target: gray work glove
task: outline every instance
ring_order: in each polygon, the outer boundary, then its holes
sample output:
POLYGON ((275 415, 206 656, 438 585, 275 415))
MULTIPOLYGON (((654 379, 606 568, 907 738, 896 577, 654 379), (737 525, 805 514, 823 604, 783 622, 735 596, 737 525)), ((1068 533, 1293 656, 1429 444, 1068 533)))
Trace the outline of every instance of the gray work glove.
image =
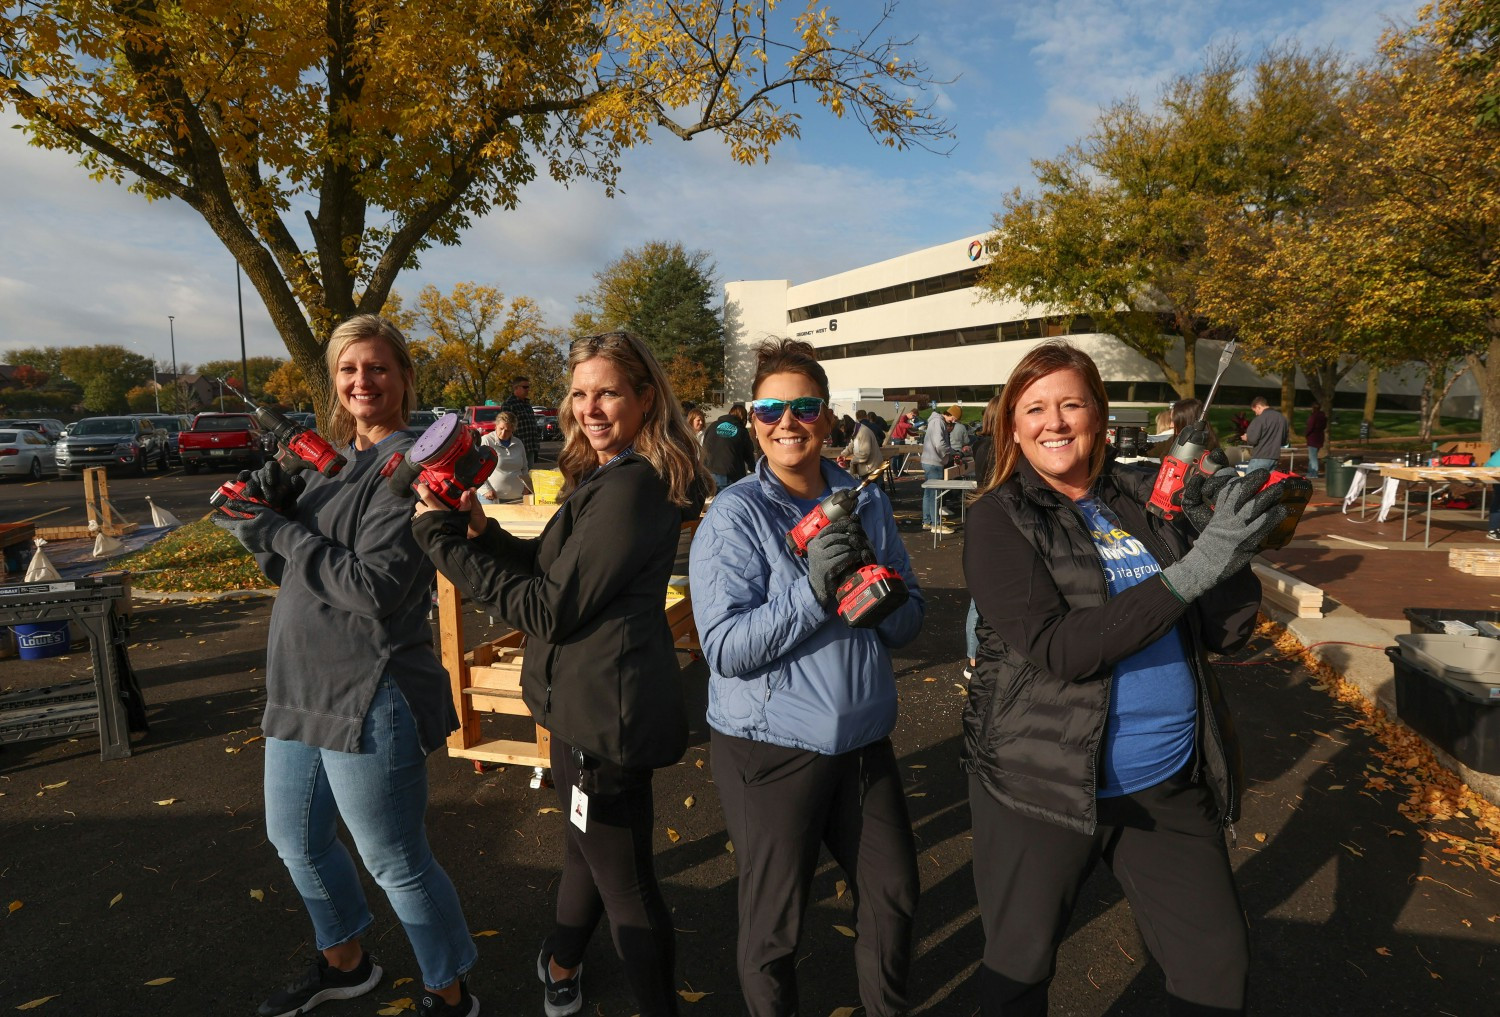
POLYGON ((306 480, 300 473, 290 474, 274 459, 270 459, 252 476, 262 494, 262 499, 276 511, 284 515, 291 516, 295 511, 297 499, 306 486, 306 480))
POLYGON ((1213 472, 1209 477, 1195 466, 1189 469, 1181 497, 1181 503, 1184 513, 1197 531, 1203 533, 1212 517, 1213 509, 1223 488, 1238 477, 1237 471, 1228 464, 1227 457, 1221 449, 1214 449, 1206 456, 1206 463, 1213 472))
POLYGON ((837 590, 843 581, 858 568, 869 552, 869 545, 856 519, 846 519, 830 524, 808 544, 807 551, 809 578, 816 599, 825 610, 831 612, 837 608, 837 590))
POLYGON ((1244 568, 1258 551, 1266 538, 1285 518, 1288 510, 1281 503, 1280 484, 1260 491, 1270 472, 1262 468, 1227 484, 1220 493, 1216 509, 1192 548, 1181 560, 1161 570, 1163 577, 1180 600, 1189 604, 1207 591, 1244 568))

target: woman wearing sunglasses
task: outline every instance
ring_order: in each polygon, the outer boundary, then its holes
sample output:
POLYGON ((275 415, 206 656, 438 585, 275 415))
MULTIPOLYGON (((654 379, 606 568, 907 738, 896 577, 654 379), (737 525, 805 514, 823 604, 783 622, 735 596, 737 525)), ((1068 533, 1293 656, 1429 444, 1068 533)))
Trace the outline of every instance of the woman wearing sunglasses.
POLYGON ((522 694, 536 722, 551 732, 551 765, 560 804, 568 818, 554 924, 536 962, 548 1017, 564 1017, 582 1009, 581 973, 586 946, 605 914, 641 1016, 676 1014, 673 925, 652 865, 653 769, 675 764, 686 749, 687 726, 676 654, 662 605, 684 521, 697 516, 712 484, 659 362, 637 336, 617 332, 576 339, 569 354, 569 396, 560 414, 565 443, 558 462, 565 479, 563 502, 537 539, 511 537, 465 493, 460 512, 450 511, 422 486, 413 533, 438 567, 462 592, 528 636, 522 667, 522 694))
POLYGON ((700 642, 711 670, 708 709, 713 770, 739 869, 738 971, 747 1011, 754 1017, 812 1012, 799 1006, 795 972, 797 945, 821 845, 847 873, 855 901, 857 975, 863 1004, 872 1017, 904 1013, 918 879, 910 821, 890 737, 898 705, 890 651, 918 635, 925 604, 884 493, 871 485, 859 495, 855 517, 827 526, 800 557, 788 550, 785 535, 826 497, 857 482, 820 454, 833 425, 826 374, 807 343, 779 339, 760 346, 750 414, 763 455, 752 477, 719 493, 691 546, 690 578, 700 642), (837 586, 867 555, 901 573, 911 598, 874 628, 852 628, 837 614, 837 586))

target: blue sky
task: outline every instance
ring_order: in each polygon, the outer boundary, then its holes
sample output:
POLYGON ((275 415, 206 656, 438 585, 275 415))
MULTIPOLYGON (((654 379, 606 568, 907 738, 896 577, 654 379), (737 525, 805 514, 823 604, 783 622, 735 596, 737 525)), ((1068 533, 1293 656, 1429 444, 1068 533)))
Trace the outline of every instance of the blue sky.
MULTIPOLYGON (((1383 28, 1414 19, 1420 0, 902 0, 888 29, 892 38, 915 38, 914 53, 940 80, 933 97, 958 134, 952 153, 894 152, 873 143, 853 121, 836 122, 807 102, 802 139, 779 146, 768 165, 741 168, 710 138, 684 143, 668 136, 626 155, 619 196, 608 200, 597 187, 539 182, 523 192, 521 208, 478 220, 458 247, 430 250, 418 271, 403 273, 395 288, 410 298, 426 283, 445 289, 467 280, 538 300, 552 325, 565 326, 593 275, 627 247, 662 238, 711 252, 720 280, 782 278, 804 281, 986 230, 1007 191, 1031 186, 1030 161, 1050 157, 1085 133, 1101 107, 1130 94, 1152 102, 1163 82, 1197 69, 1208 47, 1232 42, 1249 57, 1278 42, 1331 48, 1364 60, 1372 54, 1383 28)), ((177 202, 148 203, 117 185, 92 182, 67 154, 36 150, 14 129, 0 132, 0 238, 0 353, 21 346, 119 342, 147 356, 168 359, 168 315, 174 315, 179 363, 239 356, 234 262, 195 214, 177 202)), ((249 353, 286 354, 254 291, 246 288, 245 321, 249 353)), ((834 7, 850 26, 869 20, 875 0, 836 0, 834 7)), ((0 127, 14 127, 14 114, 0 110, 0 127)))

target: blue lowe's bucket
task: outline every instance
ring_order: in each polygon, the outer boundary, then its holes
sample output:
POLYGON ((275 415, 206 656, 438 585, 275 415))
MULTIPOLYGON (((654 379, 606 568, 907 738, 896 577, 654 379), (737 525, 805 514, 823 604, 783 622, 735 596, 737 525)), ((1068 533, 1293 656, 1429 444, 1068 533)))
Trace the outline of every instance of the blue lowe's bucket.
POLYGON ((37 660, 61 655, 67 652, 70 644, 69 623, 65 620, 13 626, 20 659, 27 660, 37 660))

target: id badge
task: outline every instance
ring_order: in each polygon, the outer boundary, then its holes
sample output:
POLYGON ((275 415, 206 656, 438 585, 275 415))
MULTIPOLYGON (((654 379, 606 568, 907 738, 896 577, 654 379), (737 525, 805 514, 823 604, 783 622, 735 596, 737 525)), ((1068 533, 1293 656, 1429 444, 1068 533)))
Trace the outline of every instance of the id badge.
POLYGON ((588 806, 588 794, 575 784, 571 788, 570 822, 582 832, 586 832, 587 828, 588 806))

